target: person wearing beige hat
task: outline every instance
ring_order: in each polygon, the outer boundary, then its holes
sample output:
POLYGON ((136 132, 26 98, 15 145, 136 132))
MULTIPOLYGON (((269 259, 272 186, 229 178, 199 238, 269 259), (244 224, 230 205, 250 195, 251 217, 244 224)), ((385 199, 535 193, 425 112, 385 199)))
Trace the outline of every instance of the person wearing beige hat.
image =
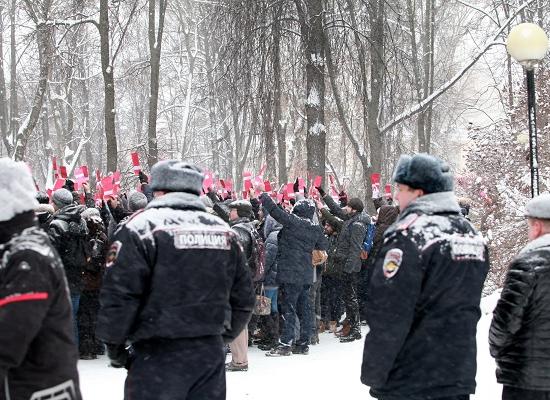
POLYGON ((497 367, 496 373, 498 382, 504 385, 502 400, 529 400, 550 399, 550 226, 550 194, 543 194, 534 198, 527 203, 525 215, 527 219, 529 242, 512 261, 505 282, 500 299, 494 311, 489 337, 491 355, 496 359, 497 367))

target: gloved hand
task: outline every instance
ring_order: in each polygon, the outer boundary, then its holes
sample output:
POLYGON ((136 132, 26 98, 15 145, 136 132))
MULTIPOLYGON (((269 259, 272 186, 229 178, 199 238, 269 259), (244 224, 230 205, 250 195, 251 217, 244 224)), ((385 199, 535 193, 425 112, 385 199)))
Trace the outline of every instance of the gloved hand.
POLYGON ((144 172, 140 170, 139 173, 139 179, 140 183, 148 183, 148 179, 147 175, 143 173, 144 172))
POLYGON ((220 201, 218 196, 217 195, 213 190, 209 188, 207 192, 206 191, 206 195, 214 204, 219 202, 220 201))
POLYGON ((322 197, 323 197, 327 194, 326 193, 322 187, 316 187, 317 190, 321 196, 322 197))
POLYGON ((297 177, 294 183, 293 188, 294 193, 296 193, 300 191, 299 188, 299 180, 297 177))
POLYGON ((106 343, 107 353, 108 357, 110 360, 110 365, 115 368, 129 368, 131 363, 132 359, 129 349, 125 345, 121 344, 116 344, 106 343))

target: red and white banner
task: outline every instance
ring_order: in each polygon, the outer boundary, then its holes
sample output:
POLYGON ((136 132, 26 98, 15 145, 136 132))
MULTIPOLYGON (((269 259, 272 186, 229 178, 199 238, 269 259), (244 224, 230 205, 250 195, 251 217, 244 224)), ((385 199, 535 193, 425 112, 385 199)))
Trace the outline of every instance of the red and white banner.
POLYGON ((132 163, 133 167, 133 171, 135 175, 139 175, 139 173, 141 170, 141 168, 139 158, 139 154, 136 152, 132 152, 131 155, 132 163))
POLYGON ((61 178, 67 179, 67 170, 65 166, 60 166, 59 169, 60 174, 61 178))
POLYGON ((385 187, 385 197, 388 198, 388 199, 393 197, 392 194, 392 188, 391 184, 386 184, 385 187))
POLYGON ((380 180, 381 176, 380 173, 372 173, 370 179, 371 179, 372 193, 372 198, 379 198, 380 196, 380 180))
POLYGON ((247 193, 252 187, 252 173, 248 171, 244 171, 243 173, 244 189, 247 193))

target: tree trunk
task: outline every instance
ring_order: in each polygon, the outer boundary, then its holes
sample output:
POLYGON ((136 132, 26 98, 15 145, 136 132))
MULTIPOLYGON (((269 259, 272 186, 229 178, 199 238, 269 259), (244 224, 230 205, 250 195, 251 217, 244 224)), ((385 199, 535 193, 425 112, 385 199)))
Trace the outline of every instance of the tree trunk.
POLYGON ((280 19, 282 15, 282 5, 273 8, 273 48, 272 52, 273 84, 273 124, 277 141, 278 157, 278 172, 277 176, 279 185, 288 181, 287 173, 286 146, 286 122, 282 122, 281 91, 282 82, 281 75, 281 53, 280 49, 281 39, 281 24, 280 19))
POLYGON ((316 175, 325 176, 325 162, 326 132, 324 115, 325 93, 325 83, 324 79, 325 61, 323 18, 323 2, 319 0, 295 0, 301 27, 301 36, 305 52, 306 64, 306 106, 307 128, 306 142, 307 156, 307 172, 314 176, 316 175))
POLYGON ((100 38, 101 58, 102 72, 104 80, 104 126, 107 152, 107 171, 112 172, 116 171, 118 162, 117 158, 118 154, 115 121, 116 112, 115 109, 115 92, 113 67, 110 60, 109 21, 109 0, 100 0, 100 12, 98 29, 99 29, 100 38))
POLYGON ((17 0, 12 0, 10 11, 10 132, 12 140, 11 144, 15 147, 15 139, 19 126, 18 96, 16 84, 17 80, 17 65, 16 42, 16 21, 15 17, 17 0))
POLYGON ((4 26, 3 21, 3 15, 4 7, 0 5, 0 133, 2 138, 2 142, 6 149, 8 157, 10 156, 12 151, 13 151, 12 146, 9 142, 8 138, 9 134, 8 125, 8 113, 6 89, 5 78, 4 66, 3 33, 4 26))
POLYGON ((150 56, 150 66, 151 70, 150 79, 150 94, 148 128, 148 164, 150 169, 158 160, 158 145, 156 129, 157 125, 158 98, 159 94, 159 74, 160 70, 161 50, 167 2, 169 0, 159 0, 158 32, 156 28, 156 0, 149 0, 149 24, 148 33, 150 56))
POLYGON ((210 36, 207 34, 205 37, 205 64, 208 87, 208 96, 209 112, 211 147, 213 158, 213 166, 215 170, 217 165, 219 165, 219 156, 217 138, 218 134, 217 129, 216 115, 215 90, 213 73, 212 52, 212 45, 210 36))
POLYGON ((34 129, 39 119, 47 87, 51 66, 53 48, 52 39, 52 27, 44 24, 37 25, 37 30, 36 35, 37 39, 40 70, 38 83, 33 101, 31 110, 24 122, 19 129, 16 138, 16 142, 13 157, 16 161, 21 161, 25 159, 25 154, 28 140, 34 129))

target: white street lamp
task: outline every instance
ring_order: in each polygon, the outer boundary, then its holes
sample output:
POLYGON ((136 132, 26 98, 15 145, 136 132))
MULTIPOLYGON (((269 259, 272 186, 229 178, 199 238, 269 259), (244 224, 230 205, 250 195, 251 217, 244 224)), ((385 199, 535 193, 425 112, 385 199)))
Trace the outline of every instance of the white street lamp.
POLYGON ((538 150, 537 142, 536 119, 536 106, 534 70, 546 55, 548 51, 549 42, 546 34, 542 28, 535 24, 529 23, 523 23, 512 28, 508 36, 506 45, 509 54, 524 67, 527 83, 528 105, 529 138, 530 150, 531 184, 531 195, 534 197, 539 194, 538 150))

